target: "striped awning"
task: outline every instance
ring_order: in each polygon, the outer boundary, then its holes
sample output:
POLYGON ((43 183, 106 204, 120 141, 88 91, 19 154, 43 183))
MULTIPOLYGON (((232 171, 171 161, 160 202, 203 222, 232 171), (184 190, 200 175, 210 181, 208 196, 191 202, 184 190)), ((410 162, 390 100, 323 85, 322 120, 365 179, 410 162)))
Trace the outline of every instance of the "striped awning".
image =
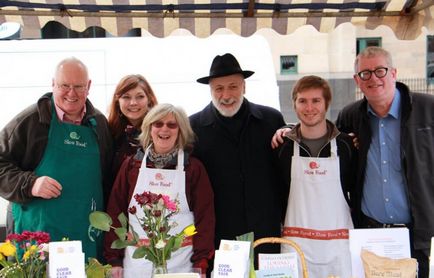
POLYGON ((434 0, 359 0, 312 0, 308 1, 292 0, 62 0, 26 0, 16 1, 0 0, 0 24, 4 22, 17 22, 22 25, 21 38, 41 38, 41 28, 51 21, 57 21, 72 30, 81 32, 92 26, 97 26, 101 27, 114 36, 122 36, 132 29, 137 28, 142 28, 157 37, 164 37, 181 28, 187 30, 198 37, 208 37, 220 28, 226 28, 237 34, 245 37, 253 34, 258 30, 264 28, 270 28, 281 34, 289 34, 304 25, 311 25, 321 32, 331 32, 339 25, 346 22, 369 29, 374 29, 381 25, 389 26, 399 39, 415 39, 421 32, 421 28, 425 27, 430 31, 434 30, 434 0))

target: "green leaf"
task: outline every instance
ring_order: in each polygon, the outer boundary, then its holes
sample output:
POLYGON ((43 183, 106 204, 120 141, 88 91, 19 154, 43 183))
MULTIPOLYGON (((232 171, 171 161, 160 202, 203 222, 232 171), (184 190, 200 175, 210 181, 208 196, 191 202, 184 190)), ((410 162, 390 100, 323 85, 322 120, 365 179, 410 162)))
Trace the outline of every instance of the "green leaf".
POLYGON ((139 236, 139 235, 134 229, 131 225, 129 225, 131 233, 132 233, 133 237, 136 241, 138 241, 140 237, 139 236))
POLYGON ((106 213, 101 211, 93 211, 89 216, 90 225, 95 228, 100 230, 108 232, 109 231, 112 224, 112 220, 110 216, 106 213))
POLYGON ((148 251, 147 253, 146 247, 142 246, 137 248, 136 249, 134 252, 132 257, 136 259, 142 258, 146 255, 147 255, 148 251))
POLYGON ((176 237, 172 237, 166 242, 166 246, 164 247, 163 254, 166 259, 170 259, 172 250, 173 251, 175 251, 174 246, 176 237))
POLYGON ((109 277, 109 273, 111 272, 111 266, 109 265, 103 265, 100 263, 94 258, 89 258, 88 261, 89 261, 85 268, 86 276, 88 278, 98 278, 109 277))
POLYGON ((254 238, 254 233, 252 232, 248 232, 250 233, 246 233, 242 235, 236 237, 236 240, 240 241, 244 241, 253 242, 254 238))
POLYGON ((250 256, 249 254, 250 262, 250 267, 249 278, 256 278, 256 275, 253 262, 254 262, 254 253, 253 248, 254 234, 253 232, 249 232, 249 233, 244 234, 236 237, 236 240, 241 241, 247 241, 251 243, 250 250, 250 256))
POLYGON ((118 219, 122 226, 122 227, 126 227, 124 228, 128 227, 128 219, 123 212, 120 215, 119 213, 118 219))
POLYGON ((254 264, 253 260, 250 260, 250 265, 249 278, 256 278, 256 273, 254 268, 254 264))
POLYGON ((111 244, 111 248, 116 249, 123 249, 127 247, 128 246, 129 246, 128 242, 118 239, 116 240, 111 244))
POLYGON ((154 262, 158 261, 156 256, 149 250, 149 252, 147 252, 146 256, 146 260, 147 259, 150 261, 154 262))
POLYGON ((174 251, 178 250, 181 246, 183 241, 183 237, 174 237, 173 250, 174 251))
POLYGON ((125 241, 127 238, 127 234, 128 232, 126 228, 125 227, 121 227, 119 228, 115 228, 114 231, 120 240, 125 241))

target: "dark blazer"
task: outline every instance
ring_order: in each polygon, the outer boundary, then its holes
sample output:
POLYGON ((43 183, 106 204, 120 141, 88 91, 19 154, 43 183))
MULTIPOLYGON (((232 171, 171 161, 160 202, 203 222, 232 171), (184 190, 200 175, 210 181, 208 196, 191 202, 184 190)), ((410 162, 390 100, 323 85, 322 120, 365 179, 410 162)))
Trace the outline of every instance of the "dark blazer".
MULTIPOLYGON (((434 205, 434 96, 426 94, 412 93, 405 84, 397 82, 396 86, 401 95, 401 128, 400 132, 401 146, 401 160, 403 172, 406 181, 413 225, 414 248, 424 250, 428 257, 431 239, 434 235, 434 219, 433 215, 434 205)), ((367 111, 368 102, 365 98, 345 107, 339 115, 336 124, 338 128, 344 132, 354 132, 359 139, 359 164, 357 178, 357 184, 352 195, 353 205, 356 214, 355 225, 359 226, 362 216, 361 203, 366 166, 366 160, 371 140, 371 129, 367 111)))
POLYGON ((209 175, 215 196, 216 226, 216 244, 217 248, 221 239, 235 239, 236 236, 253 231, 256 238, 275 236, 280 237, 281 222, 284 211, 282 194, 283 184, 278 171, 277 158, 271 147, 271 139, 276 130, 285 124, 280 112, 272 108, 251 103, 245 99, 242 108, 244 119, 239 137, 228 131, 235 122, 232 118, 221 119, 217 115, 217 111, 211 103, 201 111, 190 117, 192 127, 197 136, 193 154, 202 161, 209 175))

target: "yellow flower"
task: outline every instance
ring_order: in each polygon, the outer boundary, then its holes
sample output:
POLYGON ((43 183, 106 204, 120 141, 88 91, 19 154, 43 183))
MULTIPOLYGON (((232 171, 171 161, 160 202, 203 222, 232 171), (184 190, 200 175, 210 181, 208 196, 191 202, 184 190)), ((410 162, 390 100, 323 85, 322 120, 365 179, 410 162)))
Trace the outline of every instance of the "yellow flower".
POLYGON ((32 245, 24 254, 23 256, 23 260, 25 261, 31 257, 29 256, 31 256, 36 253, 37 249, 38 249, 36 245, 32 245))
POLYGON ((194 224, 192 224, 188 226, 183 230, 184 235, 188 237, 189 236, 191 236, 197 233, 196 229, 194 224))
POLYGON ((0 246, 0 253, 5 256, 7 257, 12 256, 14 256, 16 252, 16 248, 14 244, 13 244, 8 240, 0 246))
POLYGON ((30 256, 31 255, 30 250, 27 250, 23 255, 23 260, 26 261, 30 256))

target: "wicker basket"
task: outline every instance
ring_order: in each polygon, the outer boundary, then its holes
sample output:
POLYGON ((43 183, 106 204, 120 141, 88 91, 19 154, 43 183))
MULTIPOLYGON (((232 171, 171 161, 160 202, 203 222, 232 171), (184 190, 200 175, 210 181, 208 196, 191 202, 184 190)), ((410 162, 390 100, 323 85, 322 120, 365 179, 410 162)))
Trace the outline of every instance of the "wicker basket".
POLYGON ((302 268, 303 276, 304 278, 308 278, 307 264, 306 263, 304 255, 301 249, 298 244, 291 240, 283 238, 273 237, 269 237, 265 238, 262 238, 255 241, 254 240, 253 246, 254 248, 259 245, 267 243, 276 244, 286 244, 291 246, 295 249, 298 254, 300 258, 302 268))

